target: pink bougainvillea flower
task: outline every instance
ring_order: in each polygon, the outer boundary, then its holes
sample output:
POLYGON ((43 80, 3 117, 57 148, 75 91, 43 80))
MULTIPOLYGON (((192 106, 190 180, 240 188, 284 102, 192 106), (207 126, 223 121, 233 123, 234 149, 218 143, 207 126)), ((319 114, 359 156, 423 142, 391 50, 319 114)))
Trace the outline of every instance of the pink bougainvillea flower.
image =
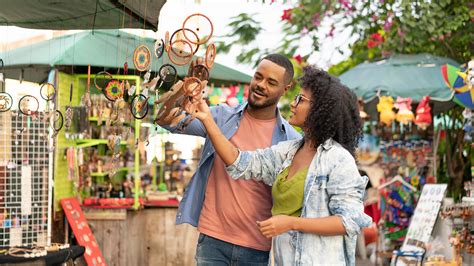
POLYGON ((308 34, 309 32, 308 28, 304 27, 303 28, 300 32, 301 35, 304 36, 308 34))
POLYGON ((319 27, 321 23, 320 19, 320 15, 319 13, 315 13, 312 17, 311 21, 313 26, 315 27, 319 27))
POLYGON ((297 55, 292 58, 299 63, 297 64, 301 64, 302 62, 302 58, 300 54, 297 55))
POLYGON ((374 33, 372 34, 371 34, 368 41, 367 46, 369 49, 380 45, 384 42, 384 37, 379 33, 374 33))
POLYGON ((283 16, 282 14, 281 19, 282 21, 286 20, 290 22, 291 22, 292 14, 292 9, 285 9, 287 10, 283 10, 283 16))
POLYGON ((384 25, 383 27, 386 32, 390 31, 391 28, 393 24, 391 21, 387 20, 384 24, 384 25))

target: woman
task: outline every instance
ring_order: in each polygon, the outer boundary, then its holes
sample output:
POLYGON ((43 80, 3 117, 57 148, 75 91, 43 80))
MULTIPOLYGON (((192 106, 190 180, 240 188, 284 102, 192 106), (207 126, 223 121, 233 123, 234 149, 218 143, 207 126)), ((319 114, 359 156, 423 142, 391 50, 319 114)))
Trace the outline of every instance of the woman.
POLYGON ((255 151, 240 151, 223 136, 213 119, 206 103, 202 100, 195 111, 196 117, 201 120, 216 150, 228 167, 227 170, 232 178, 254 179, 272 186, 273 203, 272 216, 269 220, 255 222, 263 235, 273 239, 275 265, 354 265, 356 238, 362 227, 370 226, 371 218, 364 214, 362 200, 368 178, 359 176, 354 153, 362 132, 357 100, 354 94, 333 77, 327 73, 314 67, 305 67, 303 76, 300 80, 302 89, 291 105, 290 124, 301 128, 305 134, 302 139, 282 142, 269 148, 255 151))

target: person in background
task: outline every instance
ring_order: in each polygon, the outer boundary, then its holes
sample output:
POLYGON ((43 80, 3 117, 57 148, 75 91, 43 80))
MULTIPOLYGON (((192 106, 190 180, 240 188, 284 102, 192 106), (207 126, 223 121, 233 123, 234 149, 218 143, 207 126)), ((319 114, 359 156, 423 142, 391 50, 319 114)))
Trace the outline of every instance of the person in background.
MULTIPOLYGON (((362 228, 371 225, 371 218, 363 212, 363 197, 368 178, 359 174, 355 158, 355 150, 362 133, 362 128, 356 96, 336 79, 322 70, 310 66, 303 69, 304 74, 300 79, 302 89, 291 104, 290 124, 301 128, 304 133, 304 138, 282 142, 268 148, 251 151, 245 151, 227 140, 217 125, 207 104, 202 99, 198 104, 195 114, 205 127, 208 135, 231 177, 240 180, 248 180, 259 181, 272 186, 273 203, 271 219, 257 220, 255 225, 266 238, 273 239, 273 248, 275 265, 355 265, 355 256, 356 238, 362 228)), ((257 199, 254 204, 258 205, 261 200, 257 199)), ((192 109, 186 106, 187 112, 192 109)))
MULTIPOLYGON (((235 181, 228 176, 223 160, 217 155, 206 131, 202 123, 196 119, 186 126, 183 131, 178 131, 182 123, 186 123, 188 116, 175 127, 165 126, 171 124, 172 118, 168 117, 157 121, 159 125, 164 126, 173 133, 189 134, 206 138, 201 159, 197 170, 186 189, 178 210, 176 224, 187 223, 197 227, 199 232, 196 254, 196 265, 268 265, 271 240, 262 235, 254 222, 258 220, 266 220, 271 217, 272 198, 270 185, 258 182, 235 181)), ((249 86, 248 103, 244 103, 232 108, 226 105, 222 105, 211 108, 209 115, 219 129, 225 134, 224 138, 240 149, 249 150, 268 147, 282 141, 301 137, 281 116, 277 107, 280 97, 290 88, 294 73, 292 63, 284 56, 277 54, 270 54, 263 58, 259 63, 249 86)))

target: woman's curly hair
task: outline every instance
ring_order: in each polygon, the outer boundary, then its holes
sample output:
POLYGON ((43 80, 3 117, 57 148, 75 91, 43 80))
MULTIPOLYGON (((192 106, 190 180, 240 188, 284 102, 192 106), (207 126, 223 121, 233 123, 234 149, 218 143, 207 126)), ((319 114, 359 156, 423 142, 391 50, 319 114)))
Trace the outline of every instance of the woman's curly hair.
POLYGON ((356 95, 352 92, 337 79, 326 72, 313 66, 308 66, 303 69, 304 74, 300 79, 301 87, 311 92, 311 105, 309 113, 304 123, 306 139, 307 138, 315 142, 315 145, 323 144, 327 139, 331 138, 339 143, 355 157, 355 151, 362 136, 362 122, 360 118, 358 103, 356 95))

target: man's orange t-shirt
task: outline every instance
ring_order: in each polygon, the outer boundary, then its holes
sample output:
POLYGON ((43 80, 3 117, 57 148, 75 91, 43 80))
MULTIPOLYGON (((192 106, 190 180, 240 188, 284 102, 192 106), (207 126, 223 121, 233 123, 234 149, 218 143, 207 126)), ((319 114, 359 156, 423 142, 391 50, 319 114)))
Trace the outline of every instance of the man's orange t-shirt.
MULTIPOLYGON (((233 180, 227 173, 225 169, 225 165, 221 158, 216 154, 213 167, 210 173, 206 190, 204 202, 200 216, 198 228, 199 232, 218 239, 227 242, 237 245, 264 251, 269 251, 271 246, 271 239, 268 239, 263 236, 257 226, 256 221, 262 221, 271 217, 272 200, 271 195, 271 187, 266 185, 262 182, 258 182, 253 180, 233 180)), ((259 120, 252 117, 245 111, 236 134, 230 140, 235 146, 244 151, 251 151, 256 149, 269 147, 271 143, 273 131, 276 123, 276 118, 269 120, 259 120)))

